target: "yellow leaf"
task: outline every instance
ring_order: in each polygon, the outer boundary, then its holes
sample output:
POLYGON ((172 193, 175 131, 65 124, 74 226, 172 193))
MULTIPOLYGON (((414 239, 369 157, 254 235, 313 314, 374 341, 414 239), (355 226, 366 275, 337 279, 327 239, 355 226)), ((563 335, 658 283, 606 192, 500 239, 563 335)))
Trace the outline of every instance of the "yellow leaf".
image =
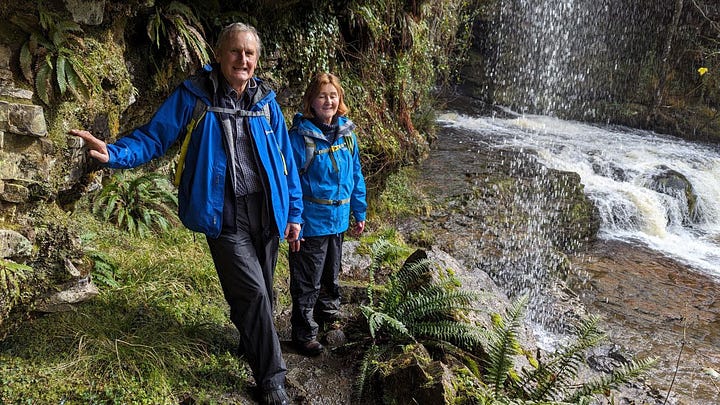
POLYGON ((701 76, 708 72, 708 69, 705 67, 701 67, 697 70, 700 76, 701 76))

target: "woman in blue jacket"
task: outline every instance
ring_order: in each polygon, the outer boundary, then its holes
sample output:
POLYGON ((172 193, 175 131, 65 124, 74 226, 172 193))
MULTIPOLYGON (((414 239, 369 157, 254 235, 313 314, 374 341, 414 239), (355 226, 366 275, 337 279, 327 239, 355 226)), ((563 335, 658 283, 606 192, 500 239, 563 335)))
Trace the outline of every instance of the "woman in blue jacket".
POLYGON ((262 393, 261 402, 265 404, 290 404, 284 387, 286 367, 273 321, 273 279, 280 237, 294 244, 299 236, 302 208, 302 196, 284 117, 271 89, 253 75, 261 49, 261 42, 254 27, 239 22, 224 28, 219 37, 215 52, 217 63, 184 81, 163 103, 149 122, 109 145, 83 130, 70 130, 71 134, 81 137, 90 149, 89 155, 110 168, 133 168, 163 155, 189 128, 193 132, 189 136, 178 193, 180 219, 188 229, 205 233, 226 300, 230 306, 231 319, 240 332, 240 344, 262 393))
POLYGON ((290 243, 289 267, 291 276, 290 287, 293 305, 291 319, 293 343, 300 353, 311 356, 320 354, 324 349, 317 339, 318 321, 322 323, 332 321, 337 315, 340 303, 338 277, 341 265, 344 232, 348 229, 351 214, 355 220, 351 233, 358 236, 364 230, 367 205, 365 183, 361 168, 353 122, 346 116, 348 109, 344 102, 344 93, 338 77, 328 73, 320 73, 312 80, 303 97, 303 112, 295 115, 290 133, 294 159, 299 170, 304 203, 302 239, 290 243))

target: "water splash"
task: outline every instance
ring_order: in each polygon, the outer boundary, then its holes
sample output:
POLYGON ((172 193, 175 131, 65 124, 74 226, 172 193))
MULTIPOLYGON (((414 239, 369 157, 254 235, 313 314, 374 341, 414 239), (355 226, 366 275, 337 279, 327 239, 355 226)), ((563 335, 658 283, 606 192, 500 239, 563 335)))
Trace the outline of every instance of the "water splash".
POLYGON ((486 73, 492 83, 485 93, 493 95, 490 103, 509 106, 518 111, 584 119, 598 119, 598 109, 614 101, 631 99, 637 94, 636 89, 644 72, 641 67, 654 57, 659 42, 664 38, 662 22, 667 13, 661 2, 644 2, 616 0, 500 0, 486 47, 492 56, 486 73))

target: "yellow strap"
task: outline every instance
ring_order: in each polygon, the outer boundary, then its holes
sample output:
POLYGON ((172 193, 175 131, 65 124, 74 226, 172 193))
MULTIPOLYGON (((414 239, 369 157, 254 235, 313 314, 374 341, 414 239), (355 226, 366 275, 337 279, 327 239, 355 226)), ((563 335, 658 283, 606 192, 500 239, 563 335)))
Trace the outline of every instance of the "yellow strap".
POLYGON ((204 111, 197 120, 193 119, 188 123, 185 136, 180 151, 177 167, 175 172, 174 185, 179 186, 181 179, 182 173, 184 168, 184 164, 191 136, 192 133, 199 122, 201 121, 205 114, 204 111))

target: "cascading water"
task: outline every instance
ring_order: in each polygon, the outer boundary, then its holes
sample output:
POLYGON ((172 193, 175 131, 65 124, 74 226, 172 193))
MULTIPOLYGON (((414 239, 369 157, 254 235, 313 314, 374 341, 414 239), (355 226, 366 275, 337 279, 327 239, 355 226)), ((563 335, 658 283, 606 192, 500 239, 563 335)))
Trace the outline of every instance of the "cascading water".
MULTIPOLYGON (((544 116, 527 116, 510 119, 458 116, 446 116, 452 124, 483 134, 483 140, 500 147, 534 152, 543 165, 553 169, 578 173, 588 195, 597 207, 601 217, 600 237, 643 243, 690 266, 720 279, 720 203, 720 149, 716 146, 691 143, 641 130, 613 127, 603 127, 561 120, 544 116)), ((540 221, 548 221, 538 214, 540 221)), ((538 252, 546 249, 536 246, 538 252)))
POLYGON ((497 15, 485 46, 492 55, 492 61, 486 65, 489 85, 484 92, 493 103, 508 106, 517 111, 571 117, 597 119, 610 102, 633 99, 635 89, 643 72, 639 68, 643 59, 652 58, 660 47, 665 36, 662 21, 667 16, 669 7, 661 1, 651 0, 626 1, 622 0, 500 0, 497 15))

